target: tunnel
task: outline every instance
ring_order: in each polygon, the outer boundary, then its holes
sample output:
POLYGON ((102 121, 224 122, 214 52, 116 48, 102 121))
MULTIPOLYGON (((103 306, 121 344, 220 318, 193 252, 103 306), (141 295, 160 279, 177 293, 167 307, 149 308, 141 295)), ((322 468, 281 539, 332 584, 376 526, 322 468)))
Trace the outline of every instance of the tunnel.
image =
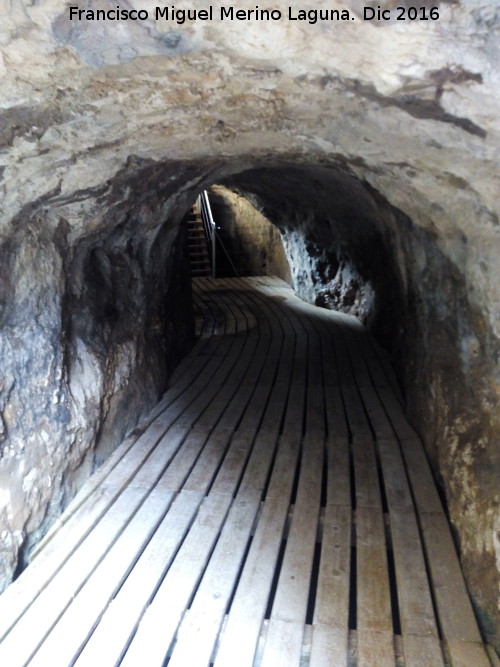
MULTIPOLYGON (((498 66, 498 12, 493 3, 440 2, 438 22, 363 21, 357 3, 345 2, 353 22, 333 26, 287 21, 166 24, 152 19, 120 23, 75 21, 55 2, 44 0, 10 9, 2 45, 1 167, 0 286, 0 589, 7 608, 50 537, 64 526, 65 514, 124 448, 140 441, 190 355, 199 349, 204 320, 220 308, 247 308, 248 322, 264 310, 279 319, 341 317, 353 325, 353 341, 363 330, 398 395, 397 412, 423 447, 422 455, 443 506, 480 635, 480 646, 470 642, 468 658, 443 664, 496 664, 499 644, 499 377, 498 66), (201 192, 208 191, 215 215, 246 216, 248 236, 238 252, 256 267, 237 266, 211 281, 191 278, 186 216, 201 192), (260 224, 269 236, 254 237, 260 224)), ((356 438, 346 430, 352 477, 356 438)), ((392 663, 352 656, 350 664, 383 665, 392 663)), ((401 635, 399 612, 391 619, 395 636, 401 635)), ((320 577, 320 554, 316 548, 313 572, 320 577)), ((394 10, 395 2, 381 2, 382 9, 394 10)), ((397 574, 388 555, 391 582, 397 574)), ((380 458, 376 478, 383 480, 380 458)))

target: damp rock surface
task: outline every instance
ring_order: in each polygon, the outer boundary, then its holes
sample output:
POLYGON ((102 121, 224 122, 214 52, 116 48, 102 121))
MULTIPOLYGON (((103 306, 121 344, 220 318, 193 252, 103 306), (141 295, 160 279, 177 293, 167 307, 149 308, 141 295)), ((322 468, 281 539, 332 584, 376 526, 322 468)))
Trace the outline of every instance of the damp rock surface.
MULTIPOLYGON (((164 388, 170 369, 189 341, 189 279, 180 220, 201 187, 223 182, 251 199, 283 233, 298 289, 306 298, 358 314, 396 357, 414 425, 420 432, 445 493, 470 590, 486 637, 498 646, 499 542, 498 538, 500 273, 499 174, 499 11, 496 1, 439 2, 439 21, 397 21, 394 2, 379 2, 381 9, 391 11, 391 21, 363 21, 358 2, 316 2, 317 8, 349 11, 349 21, 288 21, 286 4, 274 3, 284 16, 279 21, 155 21, 154 8, 144 0, 130 0, 126 8, 148 11, 147 21, 70 21, 68 7, 59 0, 11 3, 0 28, 0 346, 3 370, 0 380, 0 585, 12 579, 21 552, 26 553, 87 473, 153 403, 164 388)), ((89 10, 115 8, 116 2, 88 2, 89 10)))

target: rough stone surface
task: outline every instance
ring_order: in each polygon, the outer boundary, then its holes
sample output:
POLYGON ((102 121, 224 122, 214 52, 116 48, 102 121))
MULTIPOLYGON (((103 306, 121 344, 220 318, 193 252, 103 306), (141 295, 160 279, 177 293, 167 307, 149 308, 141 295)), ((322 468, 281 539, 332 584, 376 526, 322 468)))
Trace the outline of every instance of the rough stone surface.
POLYGON ((302 168, 285 164, 281 169, 267 168, 248 171, 227 180, 234 188, 242 190, 281 231, 295 289, 301 298, 312 303, 354 315, 374 329, 376 320, 385 331, 391 330, 394 317, 391 293, 394 277, 390 270, 388 250, 382 244, 377 229, 377 207, 357 180, 338 170, 333 171, 317 166, 302 168), (282 193, 288 193, 285 201, 282 193))
POLYGON ((136 423, 139 417, 159 399, 170 369, 192 342, 190 311, 185 307, 191 298, 186 273, 183 231, 174 220, 166 222, 165 199, 154 170, 149 169, 138 179, 118 178, 106 203, 87 198, 93 229, 70 227, 62 205, 55 214, 45 209, 17 224, 15 232, 1 247, 2 293, 0 353, 2 359, 0 488, 2 492, 0 569, 4 586, 16 568, 21 549, 21 566, 30 549, 66 504, 85 477, 106 457, 136 423))
MULTIPOLYGON (((498 195, 500 9, 494 0, 439 2, 439 21, 361 21, 358 1, 316 2, 316 8, 349 9, 354 19, 346 22, 232 21, 69 22, 67 7, 59 0, 11 2, 0 26, 0 241, 1 245, 0 286, 2 369, 0 398, 2 582, 12 577, 20 544, 34 539, 90 464, 95 441, 118 440, 123 406, 132 402, 131 423, 161 389, 169 370, 161 365, 176 337, 172 317, 183 294, 178 223, 198 188, 240 175, 239 188, 257 196, 286 234, 291 258, 302 257, 304 275, 315 276, 336 305, 354 307, 397 354, 412 415, 444 487, 467 579, 486 637, 499 647, 499 577, 498 494, 500 285, 498 195), (288 213, 274 217, 276 193, 256 188, 243 173, 279 167, 285 179, 274 184, 288 213), (302 169, 304 201, 296 212, 295 191, 285 185, 290 168, 302 169), (353 220, 336 207, 327 214, 313 199, 326 186, 319 202, 350 201, 353 220), (332 176, 323 176, 314 184, 319 166, 332 176), (148 395, 136 397, 140 382, 148 395)), ((154 10, 145 0, 130 0, 126 6, 154 10)), ((88 8, 115 7, 115 1, 91 1, 88 8)), ((393 11, 397 2, 386 0, 377 4, 393 11)), ((112 445, 96 444, 103 457, 112 445)))
POLYGON ((283 244, 283 239, 278 229, 250 203, 248 199, 220 185, 215 185, 210 188, 210 201, 213 214, 218 229, 217 233, 218 237, 216 265, 218 277, 231 276, 256 276, 275 275, 290 283, 291 279, 291 272, 283 244))

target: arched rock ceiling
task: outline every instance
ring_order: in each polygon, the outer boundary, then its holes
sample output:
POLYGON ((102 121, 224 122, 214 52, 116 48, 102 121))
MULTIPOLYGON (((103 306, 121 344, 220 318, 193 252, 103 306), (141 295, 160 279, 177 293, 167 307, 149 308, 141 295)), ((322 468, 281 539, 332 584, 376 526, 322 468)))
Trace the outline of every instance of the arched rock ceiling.
MULTIPOLYGON (((438 21, 361 21, 358 2, 318 2, 316 8, 348 8, 355 20, 344 22, 287 21, 284 2, 273 5, 283 10, 282 21, 197 21, 180 25, 163 19, 131 22, 69 21, 69 9, 59 0, 16 2, 2 18, 1 38, 2 229, 28 202, 81 199, 113 178, 132 156, 155 160, 283 156, 333 163, 340 156, 345 164, 421 225, 436 229, 442 249, 467 272, 470 287, 482 301, 498 334, 499 274, 492 240, 498 241, 497 197, 499 192, 498 155, 500 77, 498 32, 500 12, 493 1, 440 2, 438 21), (464 234, 470 240, 465 257, 460 239, 464 234)), ((120 5, 145 9, 153 16, 154 5, 144 0, 120 5)), ((93 9, 117 6, 113 0, 85 4, 93 9)), ((381 2, 380 7, 394 10, 395 2, 381 2)), ((253 8, 256 4, 242 2, 239 8, 253 8)), ((222 3, 213 3, 215 17, 222 3)))

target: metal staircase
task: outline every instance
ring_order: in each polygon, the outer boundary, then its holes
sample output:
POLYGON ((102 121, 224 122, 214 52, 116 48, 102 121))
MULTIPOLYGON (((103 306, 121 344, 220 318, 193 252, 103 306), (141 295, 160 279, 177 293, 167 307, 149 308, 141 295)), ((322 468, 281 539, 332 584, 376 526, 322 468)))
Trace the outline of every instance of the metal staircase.
POLYGON ((199 196, 193 205, 187 217, 189 254, 190 258, 191 273, 192 277, 211 276, 215 277, 215 228, 206 191, 199 196))

